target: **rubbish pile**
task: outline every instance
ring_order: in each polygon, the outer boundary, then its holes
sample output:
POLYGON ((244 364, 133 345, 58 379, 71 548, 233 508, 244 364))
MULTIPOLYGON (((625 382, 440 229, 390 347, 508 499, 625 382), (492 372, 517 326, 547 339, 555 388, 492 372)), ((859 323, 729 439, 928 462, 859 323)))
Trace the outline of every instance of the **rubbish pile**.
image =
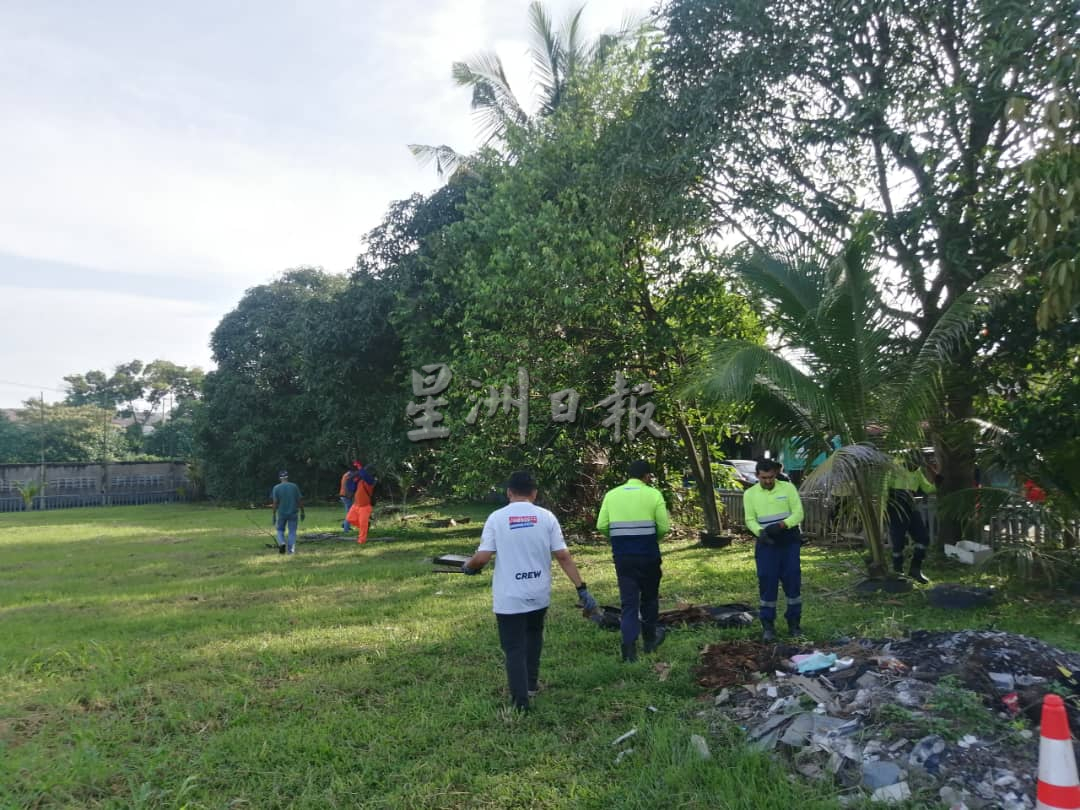
POLYGON ((918 800, 922 805, 974 810, 978 808, 1034 809, 1039 738, 1038 727, 1042 698, 1049 690, 1064 694, 1073 735, 1080 731, 1080 657, 1024 636, 998 631, 917 632, 902 640, 840 639, 832 644, 809 647, 764 644, 743 640, 710 644, 696 673, 699 684, 713 693, 713 722, 738 724, 751 745, 787 758, 795 771, 809 779, 831 779, 843 789, 842 800, 851 801, 869 796, 875 802, 918 800))

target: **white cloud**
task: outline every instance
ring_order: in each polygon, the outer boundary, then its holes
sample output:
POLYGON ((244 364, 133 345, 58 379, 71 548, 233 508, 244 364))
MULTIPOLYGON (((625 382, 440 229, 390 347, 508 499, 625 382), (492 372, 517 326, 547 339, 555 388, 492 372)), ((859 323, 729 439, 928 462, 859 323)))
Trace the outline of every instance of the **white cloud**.
POLYGON ((32 388, 10 385, 16 383, 45 388, 45 400, 60 400, 63 376, 95 369, 110 371, 115 365, 137 358, 147 362, 159 358, 190 366, 212 367, 209 337, 221 316, 213 307, 190 302, 169 301, 132 294, 69 290, 41 291, 3 285, 0 296, 4 302, 5 316, 0 322, 0 343, 4 348, 4 360, 0 368, 0 402, 8 408, 35 394, 32 388))
MULTIPOLYGON (((265 283, 287 267, 316 264, 337 272, 353 265, 362 234, 377 225, 390 202, 438 185, 432 169, 419 167, 405 147, 409 142, 447 144, 466 152, 477 146, 467 90, 453 86, 449 65, 483 50, 496 50, 504 60, 513 88, 527 97, 532 84, 527 51, 527 1, 490 0, 367 2, 317 0, 301 5, 270 0, 253 17, 250 5, 222 0, 198 0, 168 7, 105 0, 88 5, 29 4, 0 11, 0 108, 5 111, 0 140, 0 285, 12 285, 26 263, 3 262, 3 254, 88 267, 103 274, 122 273, 207 286, 206 304, 114 294, 0 288, 5 318, 0 318, 0 339, 7 348, 0 379, 58 385, 62 375, 155 356, 190 365, 209 363, 208 335, 231 304, 222 304, 221 292, 265 283)), ((589 0, 584 17, 589 34, 617 27, 624 14, 624 0, 589 0)), ((548 4, 557 23, 578 3, 560 0, 548 4)), ((0 388, 0 405, 12 405, 26 394, 0 388)))

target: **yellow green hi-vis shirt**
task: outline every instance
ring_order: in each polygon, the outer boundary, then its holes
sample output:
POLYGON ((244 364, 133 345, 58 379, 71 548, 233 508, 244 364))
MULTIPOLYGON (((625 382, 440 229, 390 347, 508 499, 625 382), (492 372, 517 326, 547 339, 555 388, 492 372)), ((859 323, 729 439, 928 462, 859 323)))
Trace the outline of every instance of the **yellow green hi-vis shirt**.
POLYGON ((804 512, 797 488, 789 482, 777 480, 771 490, 765 490, 760 484, 756 484, 745 491, 743 495, 745 523, 755 537, 760 536, 765 526, 784 521, 789 529, 800 525, 804 517, 804 512))

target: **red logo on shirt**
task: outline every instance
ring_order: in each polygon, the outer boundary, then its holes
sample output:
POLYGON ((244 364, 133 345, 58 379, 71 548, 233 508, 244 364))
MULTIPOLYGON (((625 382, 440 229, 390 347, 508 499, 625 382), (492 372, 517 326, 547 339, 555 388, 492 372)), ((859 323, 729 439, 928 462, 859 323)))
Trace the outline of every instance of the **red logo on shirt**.
POLYGON ((538 522, 538 515, 523 515, 521 516, 509 516, 509 529, 511 530, 535 526, 538 522))

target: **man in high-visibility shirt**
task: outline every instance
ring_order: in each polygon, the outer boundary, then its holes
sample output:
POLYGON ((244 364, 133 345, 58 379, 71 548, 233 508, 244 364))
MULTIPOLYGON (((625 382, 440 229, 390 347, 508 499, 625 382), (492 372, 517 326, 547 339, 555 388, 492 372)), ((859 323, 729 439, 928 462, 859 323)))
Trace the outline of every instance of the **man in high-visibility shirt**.
POLYGON ((647 461, 639 460, 629 465, 629 481, 605 494, 597 521, 597 530, 610 538, 621 602, 622 661, 635 662, 638 636, 643 636, 645 654, 654 651, 664 640, 664 629, 658 625, 659 603, 659 586, 662 574, 659 542, 670 530, 670 522, 664 498, 660 492, 647 484, 652 480, 651 468, 647 461))
POLYGON ((775 624, 779 586, 783 587, 787 603, 785 616, 791 636, 801 635, 801 618, 802 612, 800 551, 802 539, 799 527, 805 514, 796 487, 789 482, 776 480, 782 466, 778 462, 763 458, 756 465, 758 483, 744 491, 743 498, 746 527, 758 538, 755 547, 755 559, 759 584, 760 616, 763 628, 763 641, 771 642, 776 640, 775 624))
POLYGON ((929 584, 929 579, 922 573, 922 567, 929 545, 929 531, 916 505, 914 498, 918 493, 932 494, 936 492, 936 486, 928 480, 914 457, 909 457, 895 465, 887 472, 889 493, 886 509, 894 569, 898 573, 902 573, 907 534, 912 536, 913 546, 909 576, 920 584, 929 584))

